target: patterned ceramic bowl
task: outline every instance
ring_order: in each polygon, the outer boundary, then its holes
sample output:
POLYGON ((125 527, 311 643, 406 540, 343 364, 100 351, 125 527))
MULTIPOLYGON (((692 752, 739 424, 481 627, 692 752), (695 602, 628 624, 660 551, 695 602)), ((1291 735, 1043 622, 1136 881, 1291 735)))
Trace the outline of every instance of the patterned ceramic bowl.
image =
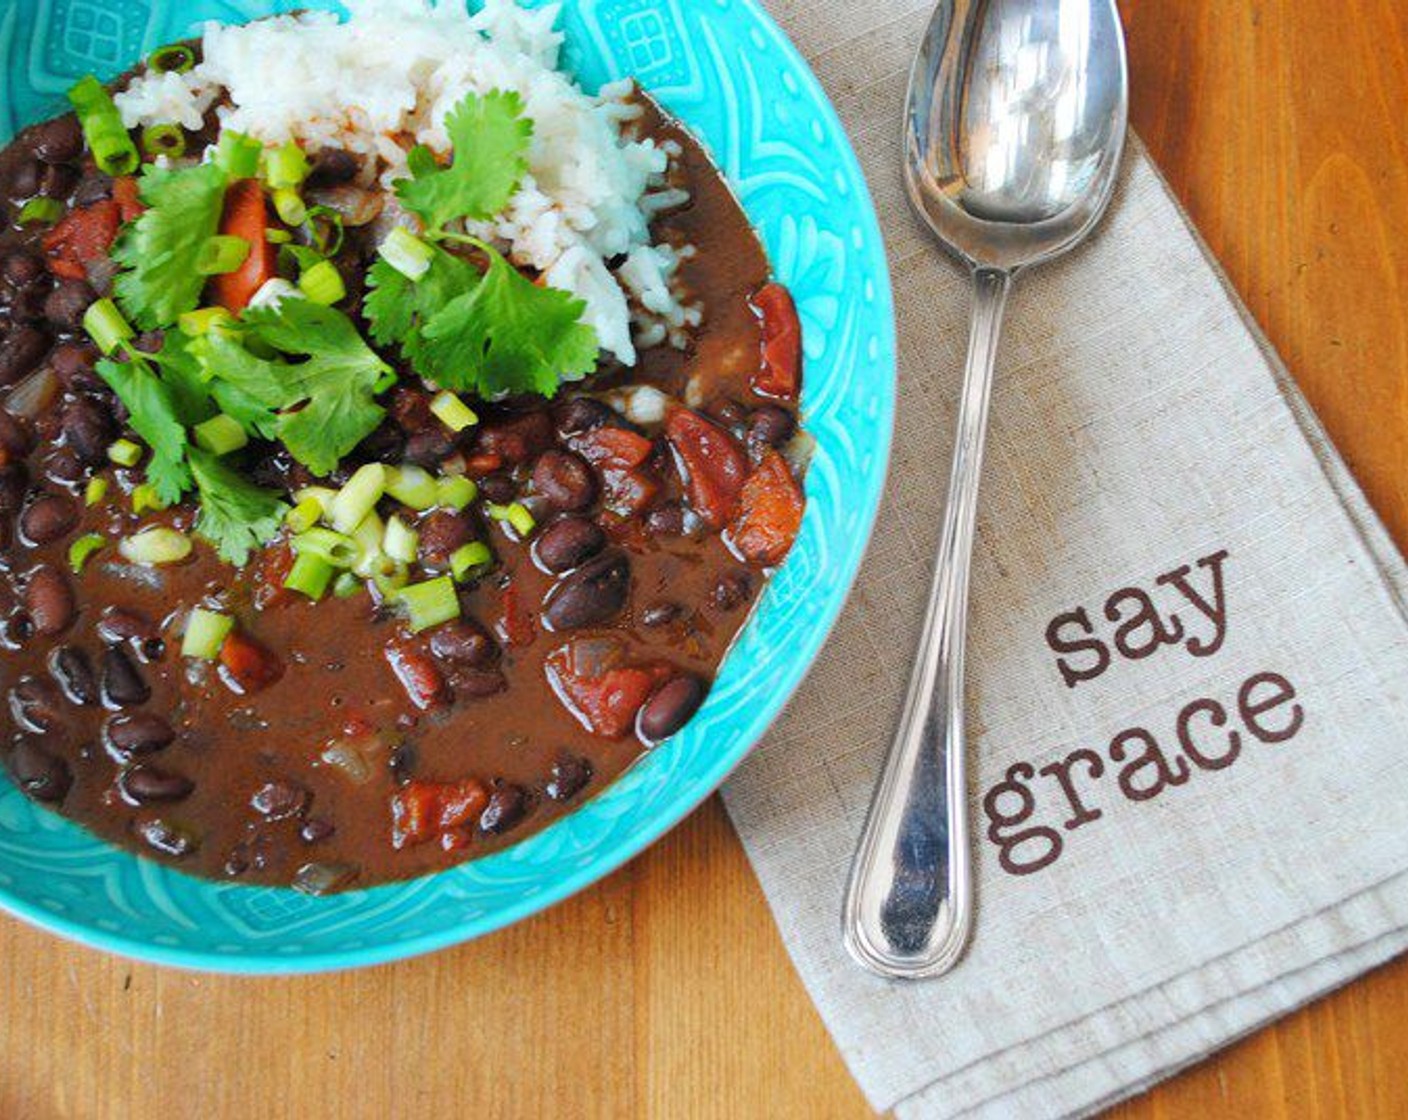
MULTIPOLYGON (((280 889, 209 883, 116 849, 25 798, 0 776, 0 905, 25 919, 80 942, 157 962, 234 972, 300 972, 359 966, 417 954, 473 938, 534 913, 602 877, 662 835, 715 790, 767 728, 811 665, 852 584, 879 504, 889 448, 895 397, 892 309, 883 246, 867 190, 843 130, 812 74, 782 33, 752 0, 568 0, 562 17, 569 44, 567 63, 588 87, 631 74, 705 140, 762 236, 777 274, 797 296, 806 342, 805 422, 819 445, 806 482, 808 505, 801 537, 732 650, 703 709, 684 730, 567 818, 508 850, 426 878, 319 899, 280 889)), ((61 109, 66 88, 83 73, 116 74, 157 45, 194 34, 203 19, 234 21, 327 3, 228 0, 0 0, 0 47, 7 62, 0 102, 4 134, 61 109)))

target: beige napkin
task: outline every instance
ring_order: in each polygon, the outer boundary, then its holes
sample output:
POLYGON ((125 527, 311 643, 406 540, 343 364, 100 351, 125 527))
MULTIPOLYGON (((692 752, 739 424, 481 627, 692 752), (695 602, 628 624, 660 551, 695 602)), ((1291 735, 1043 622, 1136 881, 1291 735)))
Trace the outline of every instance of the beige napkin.
POLYGON ((891 986, 858 970, 839 946, 842 885, 909 672, 940 516, 967 322, 968 283, 911 219, 898 180, 898 125, 908 62, 928 16, 928 0, 849 4, 772 0, 770 7, 822 76, 861 156, 886 232, 898 299, 900 412, 890 484, 865 569, 840 625, 786 716, 725 790, 728 805, 804 981, 870 1102, 905 1117, 1077 1115, 1111 1104, 1408 947, 1408 623, 1404 610, 1408 572, 1303 401, 1225 283, 1137 142, 1108 222, 1087 249, 1020 279, 1002 344, 975 565, 969 684, 980 910, 972 952, 952 975, 923 985, 891 986))

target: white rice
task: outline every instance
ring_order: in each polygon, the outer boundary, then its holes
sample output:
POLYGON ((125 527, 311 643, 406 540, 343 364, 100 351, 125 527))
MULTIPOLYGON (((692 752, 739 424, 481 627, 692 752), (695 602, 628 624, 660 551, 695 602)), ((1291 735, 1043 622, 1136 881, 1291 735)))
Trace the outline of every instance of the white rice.
POLYGON ((549 282, 583 299, 604 350, 626 364, 635 364, 637 347, 672 341, 678 346, 700 319, 700 310, 683 302, 676 277, 683 252, 651 240, 650 221, 659 211, 682 204, 689 197, 664 182, 674 147, 628 135, 641 110, 629 102, 631 83, 612 85, 593 98, 557 69, 562 36, 555 28, 559 6, 523 9, 511 0, 486 0, 480 12, 470 16, 462 0, 346 0, 348 20, 320 12, 269 19, 241 26, 206 25, 202 63, 186 74, 141 76, 115 99, 128 128, 172 121, 194 129, 217 102, 220 124, 274 145, 293 139, 308 149, 342 148, 363 158, 365 181, 388 185, 406 174, 406 151, 419 142, 443 156, 449 152, 444 116, 467 92, 518 91, 535 126, 527 174, 502 217, 469 230, 497 242, 516 263, 542 271, 549 282), (614 272, 607 265, 614 258, 626 259, 614 272))

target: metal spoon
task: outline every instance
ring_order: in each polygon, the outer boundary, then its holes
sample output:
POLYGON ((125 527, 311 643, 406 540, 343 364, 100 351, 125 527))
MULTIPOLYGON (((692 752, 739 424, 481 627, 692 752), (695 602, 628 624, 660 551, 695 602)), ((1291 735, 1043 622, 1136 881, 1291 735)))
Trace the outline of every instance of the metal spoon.
POLYGON ((970 936, 973 908, 965 763, 964 654, 970 561, 995 356, 1005 302, 1016 270, 1054 258, 1087 237, 1111 198, 1126 131, 1127 75, 1123 37, 1114 0, 943 0, 933 16, 912 72, 906 115, 906 183, 911 201, 939 239, 971 268, 974 282, 973 316, 947 506, 926 621, 903 714, 873 801, 851 874, 843 915, 844 944, 860 964, 886 977, 915 979, 942 974, 959 960, 970 936))

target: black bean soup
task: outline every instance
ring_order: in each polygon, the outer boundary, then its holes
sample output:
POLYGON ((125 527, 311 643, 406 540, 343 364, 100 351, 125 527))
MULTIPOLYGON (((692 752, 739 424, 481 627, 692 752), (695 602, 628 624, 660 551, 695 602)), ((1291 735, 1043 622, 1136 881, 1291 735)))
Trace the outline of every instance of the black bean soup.
MULTIPOLYGON (((650 107, 646 131, 681 148, 674 174, 692 200, 655 220, 658 238, 698 248, 681 275, 706 315, 686 347, 646 348, 636 368, 606 367, 550 398, 471 399, 475 423, 455 427, 432 405, 439 397, 394 348, 374 347, 397 377, 379 398, 386 419, 326 476, 316 476, 277 442, 255 439, 228 457, 259 484, 284 496, 289 520, 240 567, 222 560, 199 534, 200 514, 191 497, 164 508, 150 497, 149 448, 100 370, 89 309, 114 294, 111 246, 144 210, 134 177, 101 172, 74 114, 27 128, 0 156, 6 224, 0 247, 0 681, 6 699, 0 758, 21 790, 115 843, 208 877, 289 886, 317 893, 423 874, 495 849, 551 822, 691 719, 769 571, 783 559, 801 520, 796 401, 801 351, 795 314, 736 201, 695 141, 650 107), (413 627, 396 588, 338 578, 335 593, 292 580, 310 494, 339 492, 368 463, 404 479, 458 480, 457 501, 407 504, 385 492, 369 514, 381 524, 396 519, 413 548, 400 570, 452 590, 446 619, 413 627), (190 551, 157 559, 126 548, 156 527, 190 551), (217 633, 202 657, 183 649, 197 610, 217 633), (643 416, 625 403, 640 385, 658 388, 643 416)), ((364 278, 377 250, 371 226, 348 223, 331 259, 346 286, 335 306, 366 334, 364 278)), ((310 152, 310 182, 335 193, 357 170, 345 152, 310 152)), ((125 347, 158 355, 164 337, 138 330, 125 347)), ((284 228, 271 201, 258 198, 257 222, 284 228)), ((205 133, 183 135, 188 155, 214 139, 213 117, 205 133)))

